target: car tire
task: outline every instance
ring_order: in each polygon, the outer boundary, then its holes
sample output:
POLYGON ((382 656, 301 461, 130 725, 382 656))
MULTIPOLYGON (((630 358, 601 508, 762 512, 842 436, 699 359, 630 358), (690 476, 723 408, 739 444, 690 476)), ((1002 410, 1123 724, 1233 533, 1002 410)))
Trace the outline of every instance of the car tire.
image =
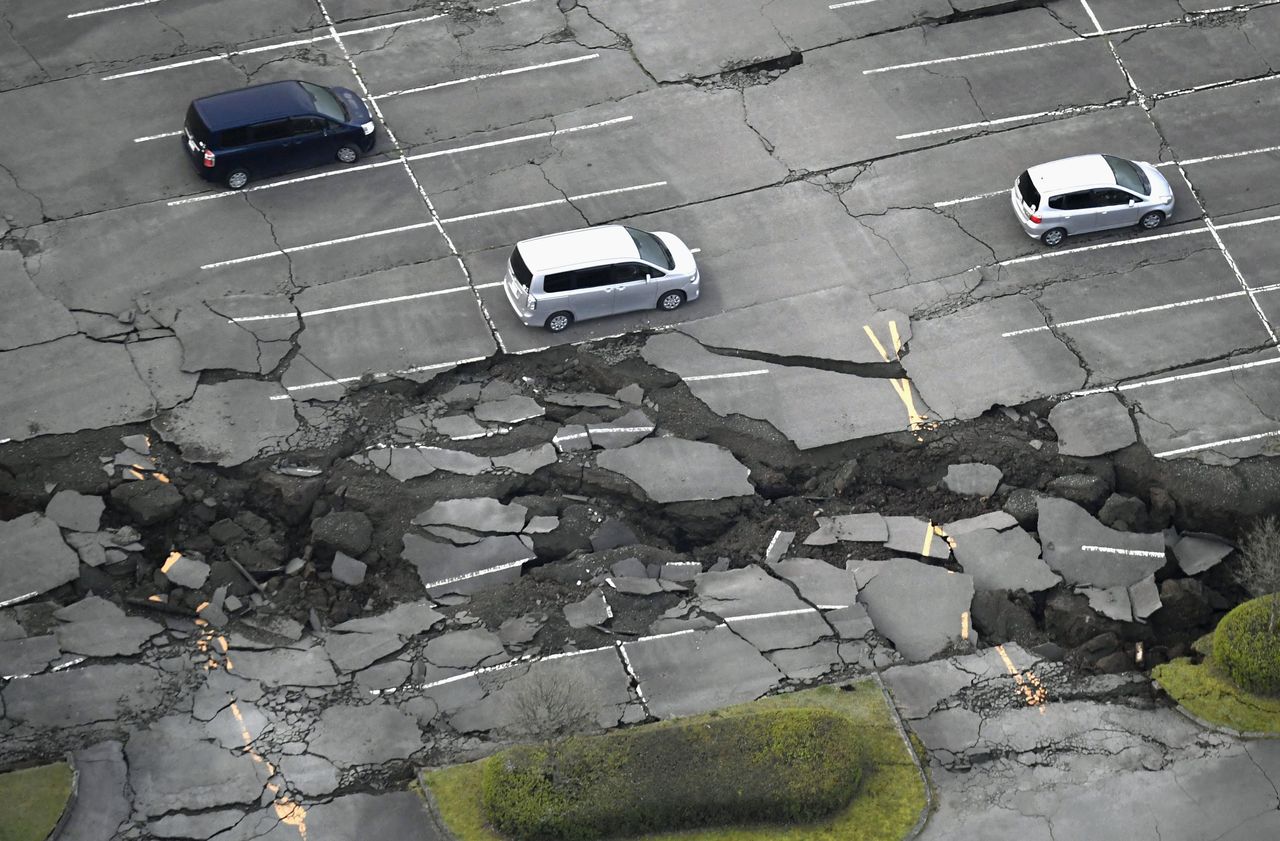
POLYGON ((1040 238, 1043 244, 1051 248, 1060 246, 1067 236, 1066 230, 1062 228, 1053 228, 1043 234, 1040 238))
POLYGON ((679 291, 669 291, 661 296, 658 300, 657 305, 657 309, 669 312, 678 309, 685 301, 685 294, 679 291))
POLYGON ((346 164, 351 164, 356 162, 360 156, 359 150, 354 145, 345 144, 336 149, 336 156, 339 161, 346 164))
POLYGON ((559 311, 549 316, 545 322, 545 326, 547 330, 553 333, 558 333, 562 332, 572 325, 574 319, 571 313, 564 311, 559 311))
POLYGON ((1143 230, 1153 230, 1161 226, 1165 222, 1166 218, 1164 213, 1160 211, 1152 211, 1143 215, 1139 221, 1138 226, 1143 230))
POLYGON ((247 171, 241 168, 237 168, 228 173, 226 177, 226 183, 229 188, 235 190, 243 189, 248 183, 249 179, 249 175, 247 171))

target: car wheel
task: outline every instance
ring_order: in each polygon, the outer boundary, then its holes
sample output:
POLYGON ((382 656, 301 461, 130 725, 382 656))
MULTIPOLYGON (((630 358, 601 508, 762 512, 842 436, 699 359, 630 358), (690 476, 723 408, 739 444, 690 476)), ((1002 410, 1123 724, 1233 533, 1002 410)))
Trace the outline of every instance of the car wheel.
POLYGON ((359 152, 356 147, 349 145, 344 145, 339 147, 336 153, 337 159, 343 163, 350 164, 358 160, 359 156, 359 152))
POLYGON ((685 301, 685 296, 682 292, 676 291, 671 291, 660 297, 657 303, 657 309, 665 311, 673 311, 679 308, 685 301))
POLYGON ((574 319, 571 313, 562 311, 553 314, 549 316, 545 324, 546 329, 553 333, 557 333, 562 332, 572 324, 574 319))
POLYGON ((1139 221, 1139 227, 1145 230, 1152 230, 1161 226, 1164 222, 1166 218, 1164 213, 1160 211, 1151 211, 1141 217, 1139 221))
POLYGON ((249 180, 249 176, 246 170, 242 169, 234 169, 226 176, 226 183, 229 188, 236 190, 244 188, 247 184, 249 180))
POLYGON ((1041 237, 1041 241, 1047 246, 1052 247, 1058 247, 1065 239, 1068 233, 1062 228, 1055 228, 1045 232, 1041 237))

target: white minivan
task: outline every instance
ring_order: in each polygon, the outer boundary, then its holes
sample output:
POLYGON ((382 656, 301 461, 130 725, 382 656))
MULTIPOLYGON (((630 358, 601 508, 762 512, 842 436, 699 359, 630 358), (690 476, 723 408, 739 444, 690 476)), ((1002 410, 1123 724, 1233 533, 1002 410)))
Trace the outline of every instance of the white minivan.
POLYGON ((524 325, 544 326, 552 332, 562 332, 575 321, 652 308, 670 312, 700 296, 700 275, 691 250, 677 237, 667 232, 650 232, 619 225, 607 225, 547 235, 519 242, 511 253, 503 284, 508 300, 524 325))

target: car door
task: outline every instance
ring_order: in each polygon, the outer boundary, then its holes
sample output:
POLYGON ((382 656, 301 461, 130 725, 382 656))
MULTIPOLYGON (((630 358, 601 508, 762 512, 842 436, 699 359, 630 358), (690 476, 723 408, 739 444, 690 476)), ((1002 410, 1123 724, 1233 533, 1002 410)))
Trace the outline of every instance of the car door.
POLYGON ((259 123, 250 127, 251 146, 246 149, 247 156, 253 161, 248 167, 258 176, 277 174, 288 170, 287 144, 292 132, 289 119, 279 119, 259 123))
POLYGON ((1048 201, 1048 210, 1044 215, 1044 223, 1063 228, 1070 234, 1077 234, 1095 230, 1096 216, 1090 189, 1052 196, 1048 201))
POLYGON ((301 116, 290 119, 291 134, 287 147, 287 153, 290 159, 289 169, 297 169, 321 165, 330 161, 333 157, 335 149, 331 148, 330 139, 326 131, 327 121, 323 118, 312 116, 301 116))
POLYGON ((613 312, 622 313, 655 308, 657 297, 654 293, 651 277, 663 273, 647 265, 633 262, 614 265, 612 278, 613 312))
POLYGON ((1133 196, 1119 188, 1111 187, 1101 187, 1093 190, 1093 230, 1106 230, 1110 228, 1121 228, 1137 223, 1139 217, 1133 214, 1138 205, 1130 206, 1129 203, 1133 196))
POLYGON ((604 316, 612 313, 611 266, 571 270, 548 274, 543 280, 543 294, 538 297, 538 310, 544 318, 561 311, 569 312, 578 321, 604 316))

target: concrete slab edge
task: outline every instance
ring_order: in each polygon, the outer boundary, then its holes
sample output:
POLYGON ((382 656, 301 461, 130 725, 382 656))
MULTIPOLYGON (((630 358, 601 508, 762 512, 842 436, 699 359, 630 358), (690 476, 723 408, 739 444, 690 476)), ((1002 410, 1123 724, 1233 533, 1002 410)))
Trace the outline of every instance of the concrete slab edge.
MULTIPOLYGON (((1242 740, 1259 740, 1280 739, 1280 733, 1274 733, 1259 731, 1239 731, 1224 725, 1219 725, 1202 718, 1175 701, 1174 707, 1176 711, 1192 722, 1204 729, 1216 732, 1242 740)), ((1158 681, 1151 680, 1153 688, 1171 698, 1158 681)))
POLYGON ((424 782, 423 777, 430 768, 420 768, 417 773, 412 787, 422 800, 426 811, 441 841, 457 841, 456 836, 449 831, 440 813, 436 799, 430 787, 424 782))
POLYGON ((912 841, 920 835, 934 809, 933 793, 931 783, 922 761, 913 744, 891 694, 883 682, 879 672, 872 672, 871 677, 880 689, 899 735, 911 757, 921 781, 925 796, 925 803, 912 829, 903 837, 902 841, 912 841))
POLYGON ((80 772, 76 764, 74 754, 69 752, 65 754, 65 758, 72 771, 70 790, 67 801, 59 818, 48 835, 46 841, 58 841, 76 807, 78 800, 78 785, 80 772))

